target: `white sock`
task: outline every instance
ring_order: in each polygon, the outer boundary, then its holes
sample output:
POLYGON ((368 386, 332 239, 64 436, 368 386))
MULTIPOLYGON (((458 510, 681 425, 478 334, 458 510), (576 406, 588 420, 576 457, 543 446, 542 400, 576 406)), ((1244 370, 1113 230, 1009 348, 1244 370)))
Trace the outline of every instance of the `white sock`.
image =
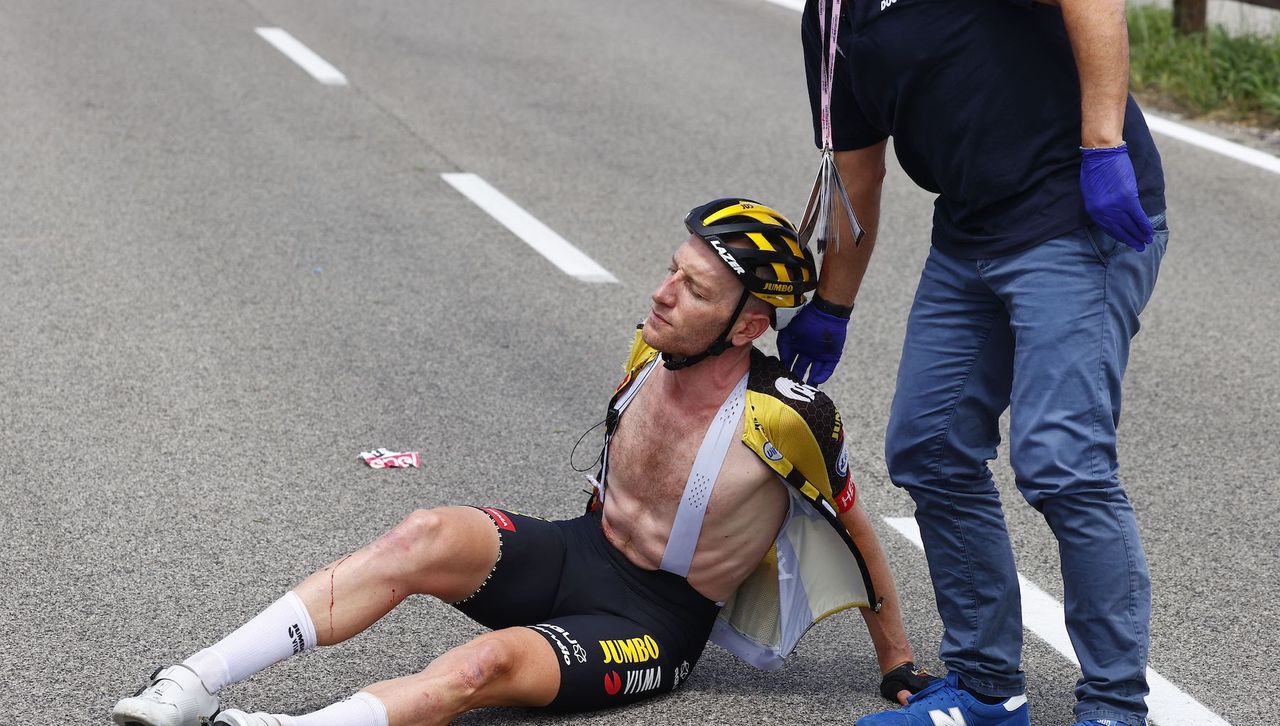
POLYGON ((183 665, 194 671, 211 694, 226 686, 241 681, 275 663, 293 655, 316 648, 316 637, 314 624, 302 601, 294 592, 290 591, 250 621, 212 646, 199 651, 184 661, 183 665))
POLYGON ((390 726, 385 706, 378 698, 366 692, 359 692, 348 699, 307 715, 291 717, 287 716, 276 716, 284 726, 390 726))

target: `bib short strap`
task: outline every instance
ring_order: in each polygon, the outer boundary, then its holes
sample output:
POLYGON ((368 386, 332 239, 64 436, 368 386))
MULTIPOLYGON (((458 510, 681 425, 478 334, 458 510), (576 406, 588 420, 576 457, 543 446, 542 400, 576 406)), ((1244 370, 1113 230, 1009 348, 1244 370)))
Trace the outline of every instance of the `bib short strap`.
MULTIPOLYGON (((621 415, 636 395, 660 360, 662 356, 657 356, 637 375, 636 379, 615 403, 610 413, 616 420, 620 420, 621 415)), ((612 430, 606 436, 602 453, 601 464, 598 479, 593 479, 592 483, 600 501, 604 501, 607 478, 609 451, 609 444, 612 438, 612 430)))
POLYGON ((744 374, 709 425, 691 468, 660 567, 664 571, 687 577, 701 531, 707 505, 719 472, 725 460, 731 442, 738 438, 745 402, 747 375, 744 374))

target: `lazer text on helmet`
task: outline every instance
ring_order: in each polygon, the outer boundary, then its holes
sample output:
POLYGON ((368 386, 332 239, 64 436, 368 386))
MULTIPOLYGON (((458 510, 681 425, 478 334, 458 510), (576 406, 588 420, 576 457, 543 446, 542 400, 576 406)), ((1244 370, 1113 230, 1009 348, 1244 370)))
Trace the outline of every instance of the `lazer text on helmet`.
POLYGON ((707 242, 710 242, 722 259, 739 275, 744 275, 745 271, 737 261, 733 257, 722 245, 720 241, 716 238, 708 238, 707 242))

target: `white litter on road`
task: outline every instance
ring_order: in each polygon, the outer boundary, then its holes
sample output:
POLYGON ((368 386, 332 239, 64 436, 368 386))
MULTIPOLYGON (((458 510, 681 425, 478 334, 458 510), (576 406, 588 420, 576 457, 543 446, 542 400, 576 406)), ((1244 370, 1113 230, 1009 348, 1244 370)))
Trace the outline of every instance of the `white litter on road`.
POLYGON ((418 468, 420 464, 420 452, 396 452, 386 448, 378 448, 373 450, 360 452, 358 458, 363 461, 370 467, 375 469, 392 468, 418 468))

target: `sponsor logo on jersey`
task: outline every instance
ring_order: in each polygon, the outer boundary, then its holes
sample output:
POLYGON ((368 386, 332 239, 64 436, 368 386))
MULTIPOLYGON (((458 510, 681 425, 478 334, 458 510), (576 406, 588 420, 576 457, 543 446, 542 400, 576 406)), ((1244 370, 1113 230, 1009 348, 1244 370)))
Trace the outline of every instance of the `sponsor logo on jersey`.
POLYGON ((846 477, 848 473, 848 456, 847 447, 842 447, 841 452, 836 463, 836 471, 838 476, 842 478, 846 477))
POLYGON ((788 377, 783 376, 777 378, 775 382, 775 388, 784 396, 793 400, 808 402, 814 401, 818 392, 817 388, 796 381, 788 377))
POLYGON ((846 479, 845 485, 836 497, 836 502, 839 512, 843 513, 849 511, 853 506, 856 500, 856 488, 851 478, 846 479))
POLYGON ((691 667, 688 661, 684 660, 681 664, 673 673, 673 681, 672 690, 674 691, 680 684, 686 680, 690 672, 691 667))
POLYGON ((897 2, 897 0, 881 0, 880 5, 880 11, 882 12, 889 8, 897 2))
POLYGON ((831 438, 834 440, 840 440, 842 433, 842 421, 838 410, 834 415, 834 423, 831 438))
POLYGON ((659 646, 656 640, 649 634, 642 637, 621 640, 617 639, 599 641, 604 657, 604 664, 614 663, 618 664, 641 663, 657 659, 660 654, 659 646))
POLYGON ((611 696, 616 695, 621 688, 621 679, 619 675, 616 671, 611 671, 604 675, 604 689, 606 693, 611 696))
POLYGON ((568 631, 561 627, 550 623, 544 623, 529 627, 547 636, 560 651, 566 665, 573 665, 569 658, 570 650, 578 663, 585 663, 588 657, 586 649, 575 639, 571 635, 568 631))
POLYGON ((481 509, 488 514, 493 520, 496 526, 500 529, 507 531, 515 532, 516 528, 512 520, 503 512, 494 508, 485 507, 481 509))
POLYGON ((662 670, 660 666, 656 666, 637 670, 627 670, 624 675, 624 681, 623 694, 639 694, 655 690, 660 686, 662 675, 662 670))
POLYGON ((529 627, 545 636, 559 651, 562 659, 565 665, 568 666, 573 664, 570 658, 570 653, 568 648, 555 633, 543 625, 534 625, 529 627))
POLYGON ((774 461, 780 461, 783 457, 779 451, 774 446, 770 441, 765 441, 763 448, 763 452, 767 459, 774 461))

